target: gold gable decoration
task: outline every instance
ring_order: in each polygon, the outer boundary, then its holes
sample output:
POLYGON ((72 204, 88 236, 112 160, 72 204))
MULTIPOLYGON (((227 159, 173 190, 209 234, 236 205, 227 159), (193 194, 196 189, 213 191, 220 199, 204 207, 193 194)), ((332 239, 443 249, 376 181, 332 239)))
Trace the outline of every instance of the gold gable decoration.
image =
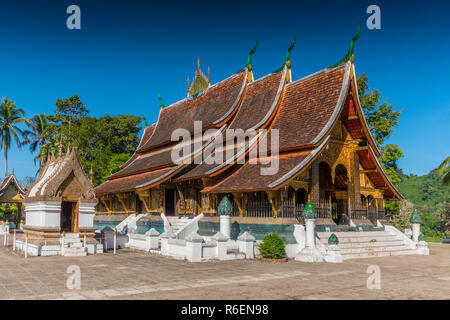
POLYGON ((188 84, 187 95, 189 97, 194 96, 194 97, 204 90, 209 87, 211 81, 210 76, 210 69, 208 66, 208 77, 203 73, 200 67, 200 62, 198 58, 198 67, 193 80, 191 84, 189 81, 189 76, 187 80, 188 84))

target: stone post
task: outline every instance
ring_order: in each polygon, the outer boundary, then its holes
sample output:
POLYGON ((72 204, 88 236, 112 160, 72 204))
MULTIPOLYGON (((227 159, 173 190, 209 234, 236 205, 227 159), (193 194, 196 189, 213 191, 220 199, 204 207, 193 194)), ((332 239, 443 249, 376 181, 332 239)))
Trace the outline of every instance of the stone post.
POLYGON ((418 238, 419 242, 417 244, 417 253, 423 255, 429 255, 429 249, 427 243, 426 243, 424 235, 421 233, 418 238))
POLYGON ((218 209, 218 213, 220 217, 220 232, 227 237, 230 238, 230 224, 231 216, 233 212, 233 209, 231 203, 226 195, 225 195, 219 204, 218 209))
POLYGON ((158 239, 160 234, 159 233, 156 229, 153 228, 151 229, 145 233, 147 246, 148 250, 154 249, 158 249, 159 248, 159 244, 158 239))
POLYGON ((186 259, 191 262, 201 262, 202 254, 202 246, 203 238, 199 235, 195 233, 192 233, 192 234, 188 236, 185 240, 186 240, 186 259))
POLYGON ((246 259, 253 259, 254 257, 254 247, 255 237, 253 236, 248 232, 244 232, 243 234, 238 237, 238 240, 239 252, 243 253, 246 255, 246 259))
POLYGON ((412 240, 417 243, 419 240, 420 230, 420 226, 422 222, 422 220, 417 211, 417 209, 414 209, 414 211, 412 215, 411 214, 410 222, 412 226, 412 240))
POLYGON ((295 258, 295 260, 306 262, 322 262, 323 260, 322 254, 319 251, 315 246, 315 218, 318 216, 311 202, 308 202, 305 208, 303 213, 303 217, 305 221, 306 231, 306 235, 305 248, 300 251, 295 258))
POLYGON ((217 232, 213 237, 217 244, 217 259, 222 260, 227 260, 227 243, 229 239, 230 238, 226 236, 220 232, 217 232))
POLYGON ((160 237, 161 239, 161 253, 164 255, 168 255, 168 240, 176 238, 176 237, 174 233, 170 231, 165 231, 167 232, 162 233, 160 237))
POLYGON ((334 233, 329 237, 328 242, 328 246, 326 250, 326 254, 324 258, 326 262, 337 263, 342 263, 343 259, 341 253, 340 255, 339 241, 336 235, 334 233))

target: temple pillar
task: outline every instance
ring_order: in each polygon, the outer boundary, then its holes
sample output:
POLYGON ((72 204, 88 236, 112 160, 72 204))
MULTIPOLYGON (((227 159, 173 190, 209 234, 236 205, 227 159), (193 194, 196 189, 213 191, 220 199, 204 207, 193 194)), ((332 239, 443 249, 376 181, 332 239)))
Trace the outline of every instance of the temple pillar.
POLYGON ((309 200, 313 203, 318 203, 320 199, 319 178, 319 162, 316 158, 311 165, 311 189, 310 198, 309 200))
POLYGON ((271 190, 270 191, 266 191, 266 193, 268 197, 268 199, 271 205, 274 216, 276 219, 281 208, 281 195, 279 191, 275 191, 271 190))
POLYGON ((361 200, 361 196, 360 187, 361 186, 360 179, 360 169, 359 171, 360 166, 359 157, 357 152, 355 151, 353 154, 353 183, 354 203, 358 204, 361 200))

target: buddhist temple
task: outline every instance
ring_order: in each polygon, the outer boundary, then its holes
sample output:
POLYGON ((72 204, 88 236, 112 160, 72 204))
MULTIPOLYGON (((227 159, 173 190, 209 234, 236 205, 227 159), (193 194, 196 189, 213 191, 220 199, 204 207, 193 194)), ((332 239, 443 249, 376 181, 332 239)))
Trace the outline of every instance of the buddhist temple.
POLYGON ((20 187, 14 174, 12 174, 7 176, 1 181, 0 186, 0 205, 4 206, 5 210, 3 219, 9 220, 13 220, 17 223, 21 220, 22 216, 22 203, 25 195, 25 191, 20 187), (14 207, 17 208, 17 215, 14 217, 10 210, 14 207))
POLYGON ((318 222, 327 225, 338 225, 367 223, 376 225, 376 220, 385 220, 384 201, 404 198, 389 179, 377 159, 381 155, 368 126, 359 100, 353 52, 354 39, 348 54, 336 64, 300 79, 292 79, 290 53, 294 44, 289 48, 287 57, 281 68, 258 79, 254 78, 251 57, 255 50, 250 52, 246 65, 238 72, 215 84, 210 84, 210 75, 205 76, 199 66, 192 83, 188 83, 188 97, 169 106, 162 105, 156 122, 145 128, 137 150, 118 172, 108 177, 106 182, 95 188, 96 195, 100 200, 96 208, 96 215, 117 213, 157 215, 163 213, 167 216, 195 216, 201 214, 212 221, 218 220, 217 205, 226 194, 233 206, 233 219, 250 223, 261 221, 290 224, 301 222, 301 213, 309 200, 318 211, 318 222), (183 128, 191 139, 184 143, 182 161, 173 161, 173 154, 180 142, 172 140, 173 131, 183 128), (201 121, 201 137, 195 134, 195 121, 201 121), (226 154, 221 162, 216 161, 219 153, 226 154), (223 138, 230 131, 235 133, 223 138), (277 170, 269 170, 272 165, 277 170))
MULTIPOLYGON (((24 200, 26 223, 23 228, 28 239, 27 250, 34 255, 49 255, 62 254, 61 248, 66 247, 65 255, 86 255, 88 250, 91 254, 96 252, 98 243, 94 238, 94 209, 97 203, 97 199, 94 192, 94 188, 81 167, 76 152, 76 148, 69 147, 66 154, 62 154, 61 147, 59 157, 52 156, 46 164, 35 182, 29 189, 24 200), (80 242, 80 234, 86 237, 86 246, 75 245, 80 242), (71 239, 61 245, 62 237, 67 237, 71 239)), ((23 248, 24 239, 23 234, 20 240, 23 248)))

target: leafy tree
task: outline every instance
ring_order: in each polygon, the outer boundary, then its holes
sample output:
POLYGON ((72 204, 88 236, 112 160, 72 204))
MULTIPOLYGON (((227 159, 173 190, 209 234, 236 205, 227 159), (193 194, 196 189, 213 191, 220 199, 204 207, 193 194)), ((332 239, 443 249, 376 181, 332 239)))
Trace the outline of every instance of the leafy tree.
POLYGON ((88 111, 85 105, 80 100, 78 95, 75 95, 67 99, 58 99, 55 103, 56 107, 57 107, 55 111, 56 117, 55 119, 61 122, 66 122, 68 125, 68 134, 67 136, 70 142, 71 139, 71 124, 72 120, 79 117, 83 117, 87 115, 88 111))
POLYGON ((20 129, 18 125, 22 123, 26 124, 30 121, 24 117, 25 113, 23 109, 17 108, 15 102, 12 101, 4 97, 1 101, 0 108, 0 135, 1 147, 3 148, 5 159, 5 176, 8 175, 8 152, 11 147, 12 138, 13 138, 20 151, 21 149, 22 143, 21 139, 26 139, 25 133, 20 129))
POLYGON ((140 141, 138 134, 141 129, 142 118, 137 116, 127 115, 112 116, 106 115, 98 118, 87 116, 78 116, 73 118, 69 127, 69 123, 64 121, 59 122, 55 122, 56 128, 44 147, 52 153, 57 151, 62 136, 62 145, 65 151, 69 142, 68 136, 70 131, 72 134, 70 145, 78 148, 77 152, 81 163, 86 173, 89 174, 91 167, 93 171, 92 179, 94 186, 104 182, 106 177, 112 174, 118 162, 124 163, 133 153, 137 147, 140 141))
POLYGON ((439 170, 439 174, 442 178, 442 183, 445 185, 449 185, 450 183, 450 157, 447 157, 441 164, 438 169, 439 170))
POLYGON ((106 177, 115 173, 119 170, 121 165, 122 165, 127 161, 129 160, 130 156, 129 154, 125 153, 120 153, 112 156, 107 166, 105 171, 106 175, 103 178, 103 180, 106 180, 106 177))

